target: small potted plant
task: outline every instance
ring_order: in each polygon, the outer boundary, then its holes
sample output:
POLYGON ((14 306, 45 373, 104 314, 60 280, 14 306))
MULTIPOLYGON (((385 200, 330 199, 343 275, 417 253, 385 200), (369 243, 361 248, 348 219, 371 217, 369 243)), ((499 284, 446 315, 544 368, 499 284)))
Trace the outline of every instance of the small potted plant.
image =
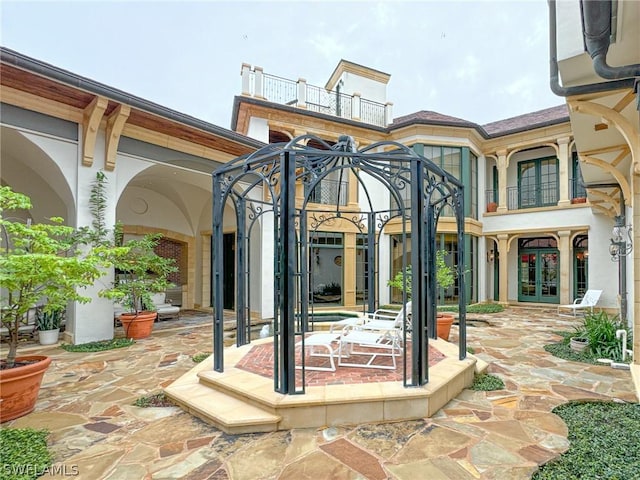
POLYGON ((38 333, 38 339, 41 345, 51 345, 57 343, 59 335, 60 328, 65 315, 65 309, 61 309, 57 307, 48 308, 48 306, 40 307, 36 310, 36 326, 38 333))
POLYGON ((113 300, 123 306, 126 311, 119 316, 127 338, 140 339, 148 337, 151 333, 157 315, 151 298, 152 294, 165 291, 171 284, 168 280, 168 276, 176 270, 175 261, 170 258, 165 258, 155 253, 155 249, 161 236, 160 234, 148 234, 140 238, 134 238, 124 242, 121 226, 116 226, 115 236, 118 246, 111 253, 109 260, 116 270, 116 278, 111 287, 100 292, 100 295, 113 300))
POLYGON ((52 218, 49 223, 32 223, 19 218, 33 207, 29 198, 6 187, 0 187, 0 317, 2 325, 8 332, 7 342, 9 347, 6 359, 0 360, 0 423, 28 414, 34 409, 43 375, 51 362, 51 357, 37 355, 17 356, 20 327, 28 324, 30 314, 39 302, 46 301, 46 311, 63 310, 69 301, 87 302, 91 299, 81 295, 81 288, 92 285, 102 274, 100 267, 106 265, 99 249, 77 247, 87 242, 86 233, 64 225, 61 218, 52 218))
MULTIPOLYGON (((439 286, 444 289, 448 288, 453 285, 455 279, 455 275, 452 268, 446 262, 445 257, 448 253, 444 250, 438 250, 436 253, 436 281, 439 286)), ((403 290, 407 293, 407 297, 411 300, 411 290, 412 272, 410 264, 406 269, 403 275, 402 271, 398 272, 392 280, 388 281, 389 286, 403 290)), ((451 327, 454 320, 454 315, 442 313, 437 313, 437 336, 448 341, 451 327)))

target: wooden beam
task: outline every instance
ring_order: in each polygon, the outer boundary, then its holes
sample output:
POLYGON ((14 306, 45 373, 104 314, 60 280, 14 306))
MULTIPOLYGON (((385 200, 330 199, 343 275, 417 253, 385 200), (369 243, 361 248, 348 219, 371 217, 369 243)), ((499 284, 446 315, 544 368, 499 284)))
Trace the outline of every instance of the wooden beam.
POLYGON ((628 149, 628 146, 625 144, 614 145, 595 149, 581 152, 584 155, 596 155, 604 153, 609 153, 621 150, 622 149, 628 149))
POLYGON ((112 171, 115 169, 116 157, 117 149, 124 126, 130 113, 130 106, 121 104, 107 117, 106 138, 107 147, 106 145, 105 170, 112 171))
POLYGON ((633 90, 634 89, 630 89, 627 93, 613 108, 616 112, 620 112, 634 100, 636 95, 633 90))
POLYGON ((100 123, 109 101, 104 97, 95 96, 93 100, 84 110, 82 123, 83 127, 83 149, 82 166, 92 166, 94 157, 95 148, 95 144, 100 123))
POLYGON ((613 176, 622 190, 626 205, 631 207, 632 196, 630 186, 623 173, 606 161, 591 156, 583 155, 579 155, 579 159, 585 163, 596 166, 613 176))

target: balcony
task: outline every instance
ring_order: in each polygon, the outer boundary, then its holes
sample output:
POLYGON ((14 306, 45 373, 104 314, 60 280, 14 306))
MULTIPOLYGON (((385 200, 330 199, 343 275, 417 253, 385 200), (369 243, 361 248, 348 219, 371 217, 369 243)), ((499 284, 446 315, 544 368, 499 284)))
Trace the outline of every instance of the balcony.
MULTIPOLYGON (((545 207, 557 205, 559 198, 559 194, 556 182, 549 182, 530 186, 524 188, 515 186, 511 187, 507 187, 507 210, 514 210, 530 208, 545 207)), ((585 203, 587 195, 586 191, 580 179, 569 179, 569 199, 572 204, 585 203)), ((499 191, 491 189, 485 191, 485 203, 487 212, 494 212, 499 202, 499 191)))
POLYGON ((266 74, 258 67, 251 69, 249 65, 244 64, 242 70, 242 94, 266 100, 271 102, 347 119, 354 120, 381 127, 385 127, 392 122, 392 103, 383 104, 362 98, 359 94, 350 95, 316 86, 307 84, 303 79, 296 81, 266 74))

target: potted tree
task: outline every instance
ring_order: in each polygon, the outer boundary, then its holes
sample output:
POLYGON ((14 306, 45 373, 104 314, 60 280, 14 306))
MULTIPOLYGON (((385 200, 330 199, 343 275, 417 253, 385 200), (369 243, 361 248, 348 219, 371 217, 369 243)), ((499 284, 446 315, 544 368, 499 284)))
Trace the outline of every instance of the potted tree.
POLYGON ((80 294, 80 288, 92 285, 102 274, 100 267, 104 265, 103 249, 79 248, 86 240, 85 232, 63 225, 61 218, 52 218, 49 223, 33 223, 9 216, 8 211, 19 215, 32 209, 32 204, 28 197, 5 186, 0 188, 0 316, 3 327, 7 329, 8 354, 6 358, 0 361, 0 423, 25 415, 34 409, 40 385, 45 371, 51 362, 51 358, 44 356, 17 356, 20 327, 27 324, 30 312, 40 303, 45 302, 43 311, 48 313, 64 309, 69 301, 88 302, 89 298, 80 294))
POLYGON ((108 257, 109 263, 115 267, 116 277, 111 287, 101 291, 100 295, 119 303, 125 310, 119 317, 127 338, 140 339, 148 337, 151 333, 157 315, 151 298, 154 293, 164 292, 171 284, 168 280, 168 276, 177 270, 174 260, 157 255, 155 249, 162 234, 148 234, 142 237, 129 239, 125 243, 123 230, 121 224, 116 224, 113 233, 113 238, 109 237, 109 230, 106 226, 105 215, 107 200, 105 192, 107 180, 103 172, 97 172, 91 191, 89 202, 90 209, 94 218, 92 235, 94 244, 110 247, 108 257))
MULTIPOLYGON (((438 250, 436 253, 436 282, 441 288, 446 289, 453 285, 455 279, 455 275, 452 268, 446 262, 445 258, 448 253, 444 250, 438 250)), ((410 264, 406 269, 404 273, 401 271, 397 273, 393 279, 388 282, 388 285, 402 290, 406 292, 409 299, 411 299, 411 288, 412 272, 410 264)), ((454 320, 454 315, 443 313, 437 313, 437 336, 448 341, 451 327, 454 320)))
POLYGON ((140 238, 134 238, 123 242, 123 234, 120 226, 116 226, 115 233, 116 243, 120 245, 113 250, 109 260, 116 270, 116 278, 111 287, 100 292, 100 295, 113 300, 123 306, 126 311, 119 316, 127 338, 140 339, 148 337, 151 333, 157 315, 151 298, 152 294, 165 291, 171 284, 168 280, 169 274, 176 271, 175 262, 172 258, 165 258, 155 253, 155 249, 161 236, 160 234, 148 234, 140 238))

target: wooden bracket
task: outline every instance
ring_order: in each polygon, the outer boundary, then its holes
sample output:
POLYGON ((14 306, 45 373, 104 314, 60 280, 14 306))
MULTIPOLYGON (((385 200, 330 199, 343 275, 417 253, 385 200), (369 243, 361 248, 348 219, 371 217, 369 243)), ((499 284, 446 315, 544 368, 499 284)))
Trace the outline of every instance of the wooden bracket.
POLYGON ((127 120, 130 114, 130 106, 121 104, 107 117, 106 140, 105 170, 112 171, 115 169, 116 157, 117 149, 122 131, 127 120))
POLYGON ((90 104, 84 109, 82 125, 83 125, 83 147, 82 166, 92 166, 94 157, 96 139, 102 117, 108 105, 108 100, 104 97, 96 96, 90 104))

